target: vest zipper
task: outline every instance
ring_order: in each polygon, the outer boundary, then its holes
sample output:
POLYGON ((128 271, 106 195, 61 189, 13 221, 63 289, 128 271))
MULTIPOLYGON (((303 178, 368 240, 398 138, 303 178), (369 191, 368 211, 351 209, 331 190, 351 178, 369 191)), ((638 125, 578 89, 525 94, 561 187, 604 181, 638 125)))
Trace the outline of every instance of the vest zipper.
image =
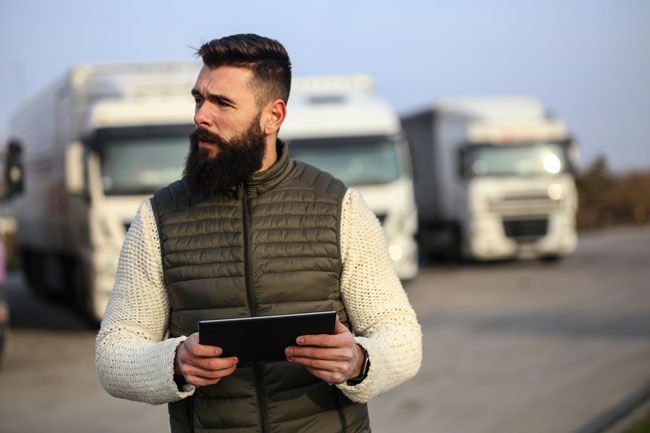
POLYGON ((347 419, 345 413, 344 405, 342 399, 342 395, 340 391, 334 387, 331 388, 334 388, 335 398, 335 403, 336 407, 341 423, 343 433, 348 433, 348 428, 347 419))
POLYGON ((263 395, 264 395, 264 386, 262 378, 262 364, 259 362, 254 362, 254 373, 257 387, 257 391, 258 403, 260 410, 260 417, 262 432, 266 433, 270 432, 270 427, 268 424, 268 415, 267 413, 263 395))
POLYGON ((251 240, 250 225, 251 223, 249 203, 245 188, 243 185, 241 188, 243 222, 244 240, 244 255, 245 277, 245 282, 250 312, 251 316, 256 316, 256 309, 254 300, 254 296, 252 284, 251 263, 250 265, 251 253, 251 240))
MULTIPOLYGON (((256 316, 256 309, 252 281, 251 250, 252 246, 251 233, 251 227, 250 206, 246 192, 246 188, 242 185, 241 189, 244 239, 244 253, 245 279, 247 295, 249 305, 249 309, 251 316, 256 316)), ((264 386, 262 378, 262 364, 254 361, 253 365, 257 391, 258 406, 260 414, 260 420, 262 432, 266 433, 271 430, 268 424, 268 415, 266 411, 266 406, 264 400, 264 386)))
POLYGON ((189 415, 189 422, 190 432, 193 433, 194 431, 194 418, 193 416, 194 412, 193 408, 194 404, 194 398, 195 397, 192 396, 188 397, 189 415))

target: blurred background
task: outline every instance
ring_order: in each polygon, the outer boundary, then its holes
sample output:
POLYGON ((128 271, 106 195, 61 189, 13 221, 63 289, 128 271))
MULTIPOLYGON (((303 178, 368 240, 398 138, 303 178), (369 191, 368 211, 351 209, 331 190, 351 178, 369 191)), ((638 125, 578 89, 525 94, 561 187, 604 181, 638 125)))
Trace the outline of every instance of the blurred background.
POLYGON ((113 282, 120 246, 140 201, 179 176, 191 127, 193 101, 189 93, 198 71, 194 50, 205 42, 224 35, 253 32, 274 38, 285 44, 293 64, 294 82, 287 121, 281 132, 295 156, 328 170, 359 190, 384 226, 394 264, 424 328, 424 361, 418 377, 370 403, 373 430, 380 432, 580 432, 649 431, 650 361, 650 123, 646 120, 650 95, 650 3, 642 0, 605 1, 325 1, 292 3, 197 1, 186 4, 168 1, 112 2, 5 0, 0 3, 0 234, 0 432, 155 431, 168 429, 166 408, 112 399, 100 387, 94 373, 94 336, 113 282))

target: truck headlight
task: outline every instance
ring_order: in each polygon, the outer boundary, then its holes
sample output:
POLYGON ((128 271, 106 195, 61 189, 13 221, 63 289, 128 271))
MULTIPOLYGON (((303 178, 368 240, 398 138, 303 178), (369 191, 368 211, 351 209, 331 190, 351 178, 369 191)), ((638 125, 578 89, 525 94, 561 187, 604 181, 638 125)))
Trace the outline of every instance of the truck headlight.
POLYGON ((562 185, 557 183, 555 183, 550 185, 547 189, 547 194, 549 198, 556 201, 561 199, 563 197, 564 193, 562 185))
POLYGON ((389 254, 394 263, 399 263, 403 262, 406 258, 406 252, 403 247, 399 245, 394 244, 389 246, 389 254))

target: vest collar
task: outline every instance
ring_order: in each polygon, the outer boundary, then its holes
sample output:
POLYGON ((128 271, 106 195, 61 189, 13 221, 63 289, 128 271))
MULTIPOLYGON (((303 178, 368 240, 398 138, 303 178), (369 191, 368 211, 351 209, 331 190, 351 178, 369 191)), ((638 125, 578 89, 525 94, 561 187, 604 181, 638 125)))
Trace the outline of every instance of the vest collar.
POLYGON ((280 184, 289 174, 293 165, 291 162, 288 146, 284 141, 278 139, 276 144, 277 148, 278 158, 274 164, 267 170, 253 174, 245 183, 246 195, 254 197, 274 188, 280 184))

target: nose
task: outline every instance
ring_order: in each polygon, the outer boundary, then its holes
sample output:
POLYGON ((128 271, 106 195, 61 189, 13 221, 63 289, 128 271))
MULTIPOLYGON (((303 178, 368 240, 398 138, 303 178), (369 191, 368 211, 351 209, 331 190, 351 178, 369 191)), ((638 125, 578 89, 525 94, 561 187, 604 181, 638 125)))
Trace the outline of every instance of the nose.
POLYGON ((211 126, 211 123, 209 115, 209 111, 207 107, 208 104, 204 103, 196 107, 194 117, 194 122, 196 126, 209 127, 211 126))

